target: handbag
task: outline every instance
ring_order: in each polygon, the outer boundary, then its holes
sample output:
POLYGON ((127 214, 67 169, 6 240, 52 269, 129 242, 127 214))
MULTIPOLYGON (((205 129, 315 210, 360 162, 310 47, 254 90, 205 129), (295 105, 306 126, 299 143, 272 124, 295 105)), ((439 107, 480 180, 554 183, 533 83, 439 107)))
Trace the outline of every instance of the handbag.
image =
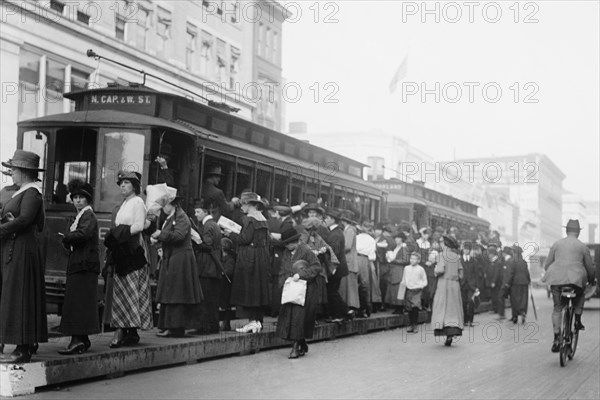
POLYGON ((301 279, 295 282, 292 277, 288 277, 283 286, 281 301, 281 304, 285 304, 290 303, 299 305, 304 306, 305 302, 307 286, 307 281, 301 279))

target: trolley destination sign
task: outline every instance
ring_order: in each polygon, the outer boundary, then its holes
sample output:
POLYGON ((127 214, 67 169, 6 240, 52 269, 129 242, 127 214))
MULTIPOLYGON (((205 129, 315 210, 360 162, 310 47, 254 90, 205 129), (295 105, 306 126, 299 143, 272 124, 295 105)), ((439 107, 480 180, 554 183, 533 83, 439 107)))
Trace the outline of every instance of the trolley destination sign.
POLYGON ((156 95, 136 92, 132 92, 114 91, 116 92, 91 93, 84 96, 84 102, 85 108, 89 110, 102 109, 117 109, 123 111, 142 113, 151 115, 154 113, 156 104, 156 95))

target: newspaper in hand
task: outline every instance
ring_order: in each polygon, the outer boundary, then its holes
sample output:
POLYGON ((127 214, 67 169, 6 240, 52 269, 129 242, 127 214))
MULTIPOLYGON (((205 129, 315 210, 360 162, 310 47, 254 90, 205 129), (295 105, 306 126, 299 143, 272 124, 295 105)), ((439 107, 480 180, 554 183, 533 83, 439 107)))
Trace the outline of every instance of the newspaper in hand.
POLYGON ((219 216, 218 224, 222 229, 226 229, 231 231, 234 233, 239 234, 241 231, 241 226, 233 221, 223 216, 219 216))

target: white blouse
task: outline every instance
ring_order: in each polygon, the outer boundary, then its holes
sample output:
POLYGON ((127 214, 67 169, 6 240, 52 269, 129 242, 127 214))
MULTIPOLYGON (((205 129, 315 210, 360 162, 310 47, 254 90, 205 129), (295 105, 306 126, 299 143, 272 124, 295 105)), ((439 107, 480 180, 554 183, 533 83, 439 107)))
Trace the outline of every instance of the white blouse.
POLYGON ((137 195, 133 197, 124 201, 116 215, 115 220, 116 227, 122 224, 131 225, 131 235, 136 234, 143 231, 146 217, 146 208, 143 199, 137 195))

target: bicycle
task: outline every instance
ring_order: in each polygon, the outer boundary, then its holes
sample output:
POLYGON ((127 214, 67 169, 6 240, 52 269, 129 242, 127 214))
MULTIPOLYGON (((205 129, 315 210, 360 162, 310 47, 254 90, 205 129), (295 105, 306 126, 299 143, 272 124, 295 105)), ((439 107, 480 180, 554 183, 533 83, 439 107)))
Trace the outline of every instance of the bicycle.
POLYGON ((559 350, 560 363, 561 367, 565 367, 569 360, 572 360, 575 354, 578 342, 579 329, 576 329, 574 325, 574 306, 573 301, 576 296, 575 290, 571 288, 564 288, 561 292, 561 299, 566 299, 567 303, 566 307, 563 307, 561 319, 562 320, 559 350))

